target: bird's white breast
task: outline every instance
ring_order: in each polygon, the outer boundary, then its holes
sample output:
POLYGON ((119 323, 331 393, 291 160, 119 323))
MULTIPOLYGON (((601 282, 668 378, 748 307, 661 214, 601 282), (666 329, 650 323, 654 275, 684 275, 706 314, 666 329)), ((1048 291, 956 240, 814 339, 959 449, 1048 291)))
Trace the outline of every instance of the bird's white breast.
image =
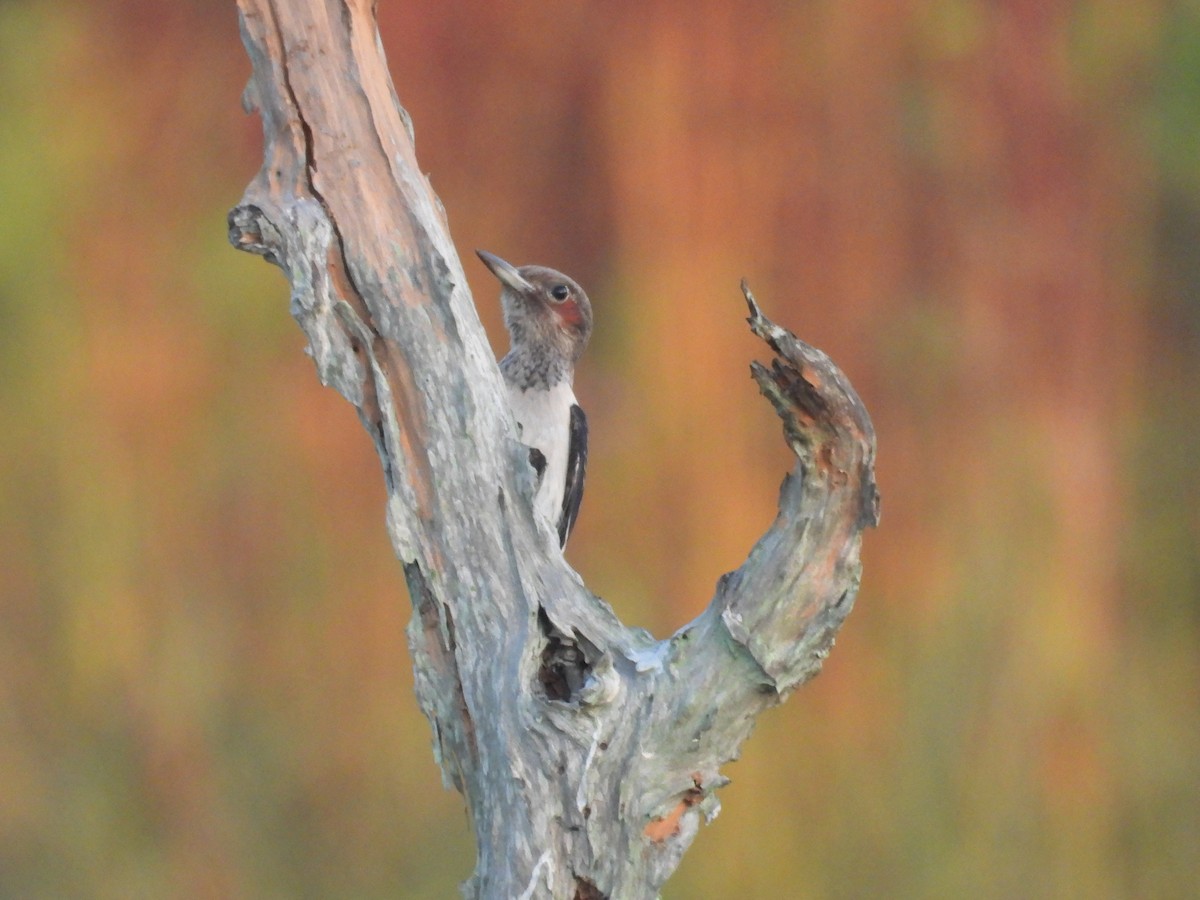
POLYGON ((539 450, 546 459, 546 468, 539 485, 534 500, 535 513, 549 522, 552 529, 556 528, 561 515, 568 461, 571 407, 577 402, 570 384, 564 380, 547 390, 532 388, 524 391, 506 383, 511 407, 520 429, 519 439, 526 445, 539 450))

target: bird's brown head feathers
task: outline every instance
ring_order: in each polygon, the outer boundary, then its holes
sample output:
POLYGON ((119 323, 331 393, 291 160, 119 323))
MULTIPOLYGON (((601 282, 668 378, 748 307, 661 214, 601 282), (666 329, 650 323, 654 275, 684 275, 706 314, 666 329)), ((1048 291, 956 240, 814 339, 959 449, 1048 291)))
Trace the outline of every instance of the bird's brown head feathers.
POLYGON ((592 327, 592 312, 590 302, 585 292, 574 280, 553 269, 534 265, 515 267, 491 253, 477 249, 478 256, 502 284, 501 299, 505 323, 514 348, 534 353, 547 353, 562 358, 571 367, 579 359, 589 339, 592 327))

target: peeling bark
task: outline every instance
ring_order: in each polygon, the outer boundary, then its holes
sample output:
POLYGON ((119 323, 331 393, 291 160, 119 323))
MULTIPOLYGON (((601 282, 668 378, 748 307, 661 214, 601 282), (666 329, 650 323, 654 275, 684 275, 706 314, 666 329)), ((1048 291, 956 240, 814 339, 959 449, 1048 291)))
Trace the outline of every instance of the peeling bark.
POLYGON ((707 611, 665 642, 624 626, 565 563, 555 535, 534 524, 528 451, 515 439, 496 364, 473 306, 440 204, 415 161, 411 126, 392 88, 369 0, 239 0, 243 39, 254 70, 243 101, 263 119, 264 164, 229 217, 230 242, 281 267, 291 284, 291 310, 305 334, 320 378, 355 406, 380 455, 387 487, 387 524, 415 609, 408 631, 419 703, 430 722, 443 779, 466 797, 477 839, 477 869, 462 889, 467 897, 641 898, 655 896, 696 834, 700 821, 717 815, 721 765, 736 756, 757 715, 816 674, 851 606, 859 583, 861 533, 877 519, 872 425, 859 398, 830 359, 766 318, 744 284, 750 327, 775 354, 771 365, 752 364, 752 376, 781 419, 797 464, 782 484, 779 515, 739 569, 722 577, 707 611))

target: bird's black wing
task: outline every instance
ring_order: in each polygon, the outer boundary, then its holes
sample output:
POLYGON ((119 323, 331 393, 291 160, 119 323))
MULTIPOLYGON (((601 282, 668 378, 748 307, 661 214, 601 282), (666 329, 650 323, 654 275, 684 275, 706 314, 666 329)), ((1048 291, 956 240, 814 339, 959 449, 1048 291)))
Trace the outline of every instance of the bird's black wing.
POLYGON ((584 488, 587 457, 588 426, 586 417, 582 409, 577 403, 571 406, 567 468, 562 511, 558 526, 560 545, 564 546, 578 514, 584 488))

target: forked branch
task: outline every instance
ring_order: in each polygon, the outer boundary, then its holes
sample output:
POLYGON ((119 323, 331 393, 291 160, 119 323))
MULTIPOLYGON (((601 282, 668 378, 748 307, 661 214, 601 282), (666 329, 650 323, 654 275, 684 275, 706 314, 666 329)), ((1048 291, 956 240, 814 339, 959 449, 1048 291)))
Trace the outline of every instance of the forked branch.
POLYGON ((280 266, 291 283, 292 312, 304 330, 320 377, 354 404, 380 455, 388 496, 387 523, 415 608, 409 631, 418 699, 434 730, 434 749, 448 784, 463 792, 471 812, 480 854, 465 893, 472 897, 654 897, 692 840, 702 816, 715 813, 721 765, 736 754, 756 715, 817 672, 859 586, 861 532, 876 521, 872 426, 859 398, 830 359, 765 318, 747 289, 751 328, 775 353, 771 366, 753 365, 753 376, 780 416, 798 462, 781 491, 779 516, 739 570, 724 576, 706 612, 665 642, 623 625, 564 562, 556 537, 533 522, 529 457, 515 438, 496 369, 437 200, 417 165, 408 118, 394 96, 369 0, 239 0, 243 38, 254 68, 245 103, 263 118, 265 163, 228 219, 232 244, 280 266))

